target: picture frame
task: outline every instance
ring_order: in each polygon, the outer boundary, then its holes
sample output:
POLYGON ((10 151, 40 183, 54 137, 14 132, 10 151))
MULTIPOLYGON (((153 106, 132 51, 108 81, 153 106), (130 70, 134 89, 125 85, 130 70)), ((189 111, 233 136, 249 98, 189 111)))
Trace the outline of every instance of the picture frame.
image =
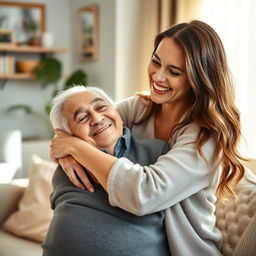
POLYGON ((32 38, 44 32, 46 28, 45 27, 45 5, 43 4, 32 3, 16 2, 12 2, 0 1, 0 29, 8 30, 12 30, 17 44, 26 44, 32 38))
POLYGON ((0 29, 0 46, 10 46, 15 44, 14 35, 13 31, 12 30, 4 29, 0 29))
POLYGON ((99 53, 98 45, 99 45, 98 39, 99 27, 98 29, 99 20, 98 22, 99 16, 99 9, 98 5, 88 5, 90 6, 83 7, 79 9, 78 10, 78 57, 80 61, 94 61, 98 59, 99 53))

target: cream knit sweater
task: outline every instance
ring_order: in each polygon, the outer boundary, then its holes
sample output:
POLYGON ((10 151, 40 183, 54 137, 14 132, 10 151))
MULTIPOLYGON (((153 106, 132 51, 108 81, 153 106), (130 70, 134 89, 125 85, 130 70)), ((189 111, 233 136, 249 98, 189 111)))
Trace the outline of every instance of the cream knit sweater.
MULTIPOLYGON (((215 144, 213 138, 203 145, 202 150, 208 162, 207 164, 198 153, 194 142, 199 128, 194 124, 190 124, 185 127, 174 135, 172 141, 170 141, 171 149, 166 155, 160 156, 154 165, 144 166, 134 163, 125 158, 119 158, 112 168, 108 180, 108 186, 109 200, 112 206, 116 206, 137 215, 143 215, 162 210, 165 210, 165 224, 170 250, 172 256, 212 256, 221 255, 220 250, 222 243, 222 236, 220 231, 216 227, 215 209, 216 195, 215 195, 220 176, 220 169, 213 159, 213 155, 215 144)), ((133 122, 139 118, 145 109, 144 101, 138 97, 131 97, 118 103, 118 108, 126 126, 131 129, 132 134, 140 138, 154 138, 154 115, 147 121, 139 125, 133 125, 133 122)))

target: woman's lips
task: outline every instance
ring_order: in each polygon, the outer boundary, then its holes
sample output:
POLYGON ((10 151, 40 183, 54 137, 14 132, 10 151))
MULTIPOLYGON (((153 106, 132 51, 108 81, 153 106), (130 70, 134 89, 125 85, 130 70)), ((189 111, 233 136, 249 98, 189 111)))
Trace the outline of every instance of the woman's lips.
POLYGON ((158 85, 157 84, 153 82, 153 87, 154 91, 158 94, 164 94, 169 92, 170 90, 171 92, 171 88, 167 87, 165 87, 158 85))

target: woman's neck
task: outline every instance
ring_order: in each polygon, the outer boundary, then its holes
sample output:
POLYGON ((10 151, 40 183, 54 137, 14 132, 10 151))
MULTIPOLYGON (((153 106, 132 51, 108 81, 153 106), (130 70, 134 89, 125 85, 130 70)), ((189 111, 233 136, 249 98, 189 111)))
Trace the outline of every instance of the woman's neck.
POLYGON ((173 127, 178 123, 186 111, 187 110, 187 106, 183 106, 167 104, 162 104, 161 108, 157 114, 156 113, 155 124, 155 137, 159 139, 164 139, 162 140, 168 141, 170 138, 173 127))

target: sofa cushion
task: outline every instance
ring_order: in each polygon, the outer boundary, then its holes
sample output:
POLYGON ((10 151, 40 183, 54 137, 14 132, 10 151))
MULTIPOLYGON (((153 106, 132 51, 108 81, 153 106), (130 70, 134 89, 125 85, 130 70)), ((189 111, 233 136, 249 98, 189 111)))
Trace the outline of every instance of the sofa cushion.
POLYGON ((42 254, 42 248, 41 248, 39 243, 25 239, 20 238, 4 231, 0 229, 0 256, 25 256, 23 255, 30 256, 41 256, 42 254))
POLYGON ((217 203, 216 208, 217 225, 223 234, 223 245, 222 252, 224 256, 233 255, 234 250, 236 247, 244 232, 248 226, 253 220, 254 216, 256 213, 256 176, 250 170, 246 170, 245 175, 238 185, 236 189, 238 200, 231 200, 224 204, 224 203, 219 200, 217 203))
POLYGON ((38 156, 34 155, 32 158, 31 164, 29 172, 29 183, 24 193, 19 202, 18 210, 13 213, 6 221, 3 226, 4 229, 16 235, 34 240, 39 242, 43 241, 46 235, 48 228, 49 224, 53 214, 50 205, 49 197, 52 190, 51 182, 52 176, 57 165, 52 162, 40 159, 38 156))

